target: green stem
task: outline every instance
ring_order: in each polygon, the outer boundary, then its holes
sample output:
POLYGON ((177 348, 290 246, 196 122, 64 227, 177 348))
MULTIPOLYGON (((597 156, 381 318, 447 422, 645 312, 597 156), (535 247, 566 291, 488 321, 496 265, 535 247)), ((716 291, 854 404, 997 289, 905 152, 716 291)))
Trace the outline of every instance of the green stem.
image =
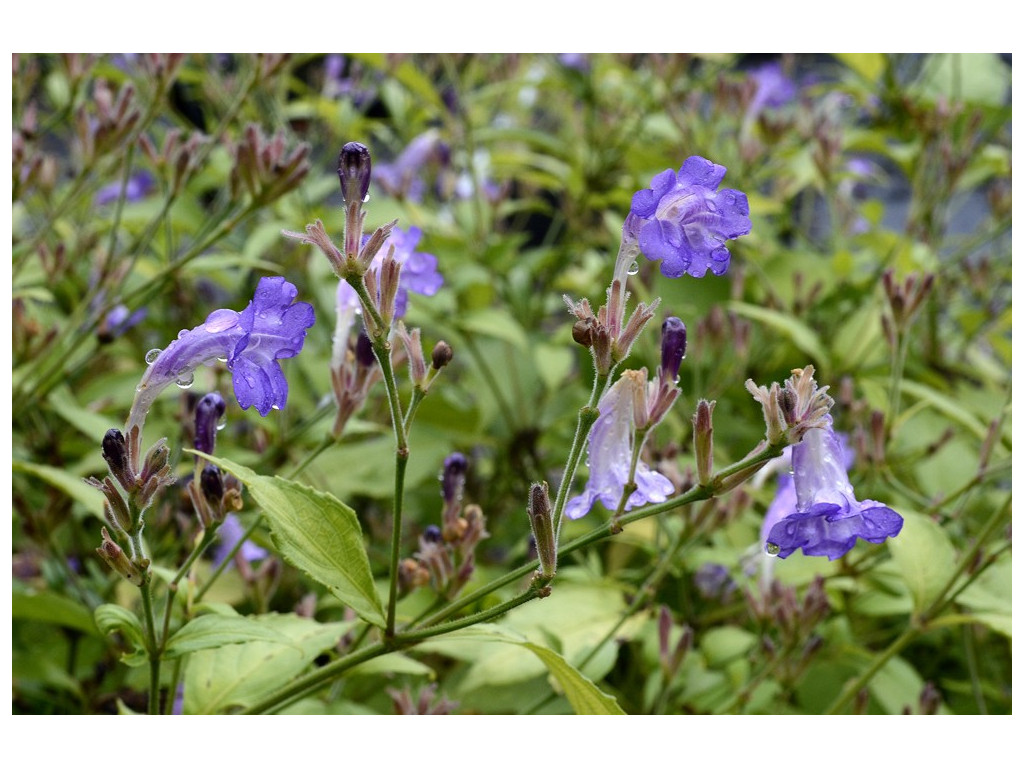
POLYGON ((159 714, 159 687, 160 665, 160 653, 156 640, 154 611, 150 583, 148 578, 140 587, 144 610, 144 616, 147 639, 147 651, 150 674, 150 683, 148 699, 148 713, 154 715, 159 714))
POLYGON ((289 684, 243 711, 243 714, 261 714, 276 710, 295 700, 305 697, 328 685, 350 669, 373 658, 410 647, 433 637, 496 618, 521 605, 540 596, 543 590, 532 584, 527 591, 495 607, 466 618, 423 630, 398 634, 388 641, 375 643, 365 649, 340 658, 289 684))
POLYGON ((584 450, 587 437, 594 423, 600 415, 597 406, 607 387, 614 369, 605 374, 596 373, 589 402, 578 413, 577 426, 557 493, 552 514, 554 522, 556 545, 560 537, 563 512, 573 480, 584 450))

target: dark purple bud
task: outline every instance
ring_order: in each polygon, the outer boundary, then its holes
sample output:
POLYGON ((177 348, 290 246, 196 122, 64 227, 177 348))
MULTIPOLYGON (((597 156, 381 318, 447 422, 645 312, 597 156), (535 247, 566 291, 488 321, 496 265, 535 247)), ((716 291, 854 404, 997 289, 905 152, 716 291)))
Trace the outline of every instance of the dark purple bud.
POLYGON ((372 166, 370 152, 366 146, 357 142, 349 142, 343 147, 339 156, 338 171, 344 201, 361 203, 366 198, 370 183, 372 166))
POLYGON ((195 416, 195 434, 194 445, 195 449, 204 453, 212 454, 215 448, 217 427, 220 420, 224 415, 226 410, 226 404, 219 392, 211 392, 202 397, 196 407, 195 416))
POLYGON ((102 455, 114 475, 118 476, 120 472, 126 471, 128 464, 126 444, 123 434, 117 429, 110 429, 105 434, 101 444, 102 448, 102 455))
POLYGON ((678 375, 679 369, 686 352, 686 327, 678 317, 671 316, 664 321, 662 328, 662 350, 661 369, 663 378, 674 380, 678 375))
POLYGON ((425 541, 431 543, 439 543, 442 539, 442 533, 440 528, 435 525, 429 525, 424 530, 422 536, 425 541))
POLYGON ((214 465, 207 465, 202 471, 200 477, 200 485, 204 495, 212 504, 219 504, 224 494, 224 490, 223 479, 219 468, 214 465))
POLYGON ((358 335, 356 343, 355 354, 358 364, 364 367, 372 367, 375 362, 375 358, 371 341, 365 331, 361 329, 358 335))
POLYGON ((432 367, 436 370, 443 368, 449 364, 453 358, 453 351, 450 345, 446 342, 442 340, 437 342, 432 351, 431 359, 432 363, 432 367))
POLYGON ((457 452, 448 456, 444 462, 442 476, 442 496, 447 504, 455 503, 461 495, 465 480, 468 464, 466 457, 462 454, 457 452))

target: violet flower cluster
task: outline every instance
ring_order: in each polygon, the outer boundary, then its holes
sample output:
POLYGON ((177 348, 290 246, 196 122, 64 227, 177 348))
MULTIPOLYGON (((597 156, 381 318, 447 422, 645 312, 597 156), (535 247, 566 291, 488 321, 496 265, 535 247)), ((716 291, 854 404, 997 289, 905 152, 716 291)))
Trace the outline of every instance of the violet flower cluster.
POLYGON ((874 544, 899 534, 904 521, 900 515, 880 502, 868 500, 858 501, 846 471, 852 463, 852 453, 846 449, 840 437, 832 429, 830 417, 825 417, 825 427, 808 430, 799 444, 790 447, 793 473, 780 475, 777 495, 769 507, 762 529, 762 537, 767 554, 785 558, 798 549, 811 556, 827 556, 829 560, 838 559, 851 549, 859 538, 874 544))
POLYGON ((726 173, 726 168, 699 156, 690 156, 677 172, 668 169, 652 178, 651 188, 638 191, 633 197, 630 213, 623 231, 636 238, 640 250, 649 260, 660 261, 661 274, 671 278, 688 274, 694 277, 703 277, 709 269, 715 275, 723 275, 729 266, 730 254, 724 243, 752 231, 746 194, 733 189, 717 189, 726 173))

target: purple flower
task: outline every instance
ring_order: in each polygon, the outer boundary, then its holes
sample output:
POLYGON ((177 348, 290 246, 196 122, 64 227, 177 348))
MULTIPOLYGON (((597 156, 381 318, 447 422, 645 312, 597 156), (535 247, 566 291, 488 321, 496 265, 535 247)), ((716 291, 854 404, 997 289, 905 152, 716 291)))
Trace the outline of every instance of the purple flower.
MULTIPOLYGON (((128 178, 124 193, 126 202, 137 202, 141 200, 151 192, 155 186, 153 176, 145 171, 139 171, 128 178)), ((106 205, 114 202, 121 196, 122 183, 120 180, 99 188, 93 201, 97 205, 106 205)))
POLYGON ((294 356, 302 350, 307 330, 315 321, 313 306, 304 302, 293 303, 298 290, 282 277, 263 277, 258 283, 254 298, 242 312, 221 308, 211 313, 203 324, 191 330, 181 332, 177 339, 153 358, 137 389, 126 431, 130 434, 134 426, 141 428, 150 407, 161 391, 174 381, 183 387, 191 384, 197 366, 219 359, 224 360, 232 373, 234 393, 243 410, 253 405, 263 417, 273 409, 283 408, 287 400, 288 384, 277 360, 294 356))
POLYGON ((725 566, 715 563, 705 563, 698 568, 694 575, 694 583, 698 591, 705 599, 723 601, 727 600, 736 589, 737 585, 730 575, 729 571, 725 566))
POLYGON ((421 200, 424 192, 424 183, 420 172, 427 163, 441 155, 441 146, 440 135, 436 129, 430 129, 412 140, 392 163, 378 163, 375 169, 373 178, 386 193, 416 201, 421 200))
POLYGON ((755 91, 748 110, 748 116, 754 117, 765 108, 779 108, 787 105, 795 100, 798 92, 797 84, 784 74, 781 64, 777 61, 772 61, 750 70, 748 74, 755 84, 755 91))
POLYGON ((679 277, 685 274, 702 278, 709 268, 716 275, 723 275, 728 268, 730 255, 723 242, 751 232, 749 205, 745 194, 733 189, 717 189, 727 169, 698 156, 692 156, 684 162, 678 173, 669 169, 653 177, 650 189, 641 190, 633 196, 631 210, 624 231, 635 234, 641 251, 649 260, 661 260, 661 273, 667 277, 679 277))
MULTIPOLYGON (((647 385, 644 372, 626 370, 598 403, 599 415, 588 437, 588 447, 590 475, 582 494, 571 499, 566 506, 565 513, 568 518, 577 519, 587 514, 596 500, 600 501, 607 509, 615 510, 618 505, 628 479, 633 450, 634 432, 634 401, 647 385)), ((628 499, 624 509, 629 510, 647 503, 665 501, 674 490, 672 482, 659 473, 648 468, 642 461, 638 461, 635 476, 637 488, 628 499)))
POLYGON ((896 536, 902 528, 903 520, 899 514, 877 501, 857 501, 847 473, 850 458, 828 420, 826 428, 810 429, 800 443, 792 447, 793 476, 784 475, 780 477, 779 491, 767 513, 762 535, 767 553, 784 559, 799 548, 808 556, 827 556, 831 561, 849 552, 859 538, 878 544, 888 537, 896 536))
MULTIPOLYGON (((438 259, 435 255, 415 250, 422 236, 422 231, 416 227, 410 227, 407 232, 395 227, 372 261, 370 269, 379 274, 381 263, 393 245, 395 260, 402 265, 400 281, 395 304, 395 317, 403 317, 407 310, 408 294, 410 290, 420 294, 430 296, 435 294, 443 284, 443 278, 437 270, 438 259)), ((359 305, 358 297, 353 288, 343 281, 338 287, 337 300, 339 312, 348 308, 357 309, 359 305)), ((364 245, 370 236, 364 236, 364 245)))
POLYGON ((108 343, 119 337, 143 320, 147 314, 147 309, 143 307, 132 313, 124 304, 118 304, 109 311, 102 320, 97 330, 97 335, 101 343, 108 343))
MULTIPOLYGON (((244 534, 244 530, 239 519, 236 515, 229 513, 225 517, 223 522, 217 530, 219 541, 213 552, 213 567, 219 566, 227 557, 244 534)), ((262 559, 268 555, 267 551, 247 539, 239 551, 243 558, 249 562, 262 559)))

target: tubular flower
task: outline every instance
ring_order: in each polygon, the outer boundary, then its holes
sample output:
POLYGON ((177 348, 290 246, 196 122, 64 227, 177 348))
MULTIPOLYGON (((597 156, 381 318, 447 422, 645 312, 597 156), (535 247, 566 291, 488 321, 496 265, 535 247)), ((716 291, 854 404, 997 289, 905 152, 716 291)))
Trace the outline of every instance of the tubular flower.
POLYGON ((824 427, 809 430, 800 442, 792 447, 793 476, 784 475, 780 477, 779 491, 768 511, 762 532, 766 553, 785 558, 800 548, 808 556, 826 556, 833 561, 848 552, 860 538, 875 544, 899 534, 904 521, 898 513, 877 501, 858 501, 847 474, 850 457, 832 428, 829 416, 824 427))
POLYGON ((698 156, 690 156, 677 172, 668 169, 652 178, 651 188, 641 190, 634 195, 624 231, 636 234, 640 251, 649 259, 661 261, 661 274, 671 278, 688 274, 694 277, 703 277, 709 268, 716 275, 723 275, 728 268, 730 256, 724 242, 750 232, 749 205, 745 194, 733 189, 717 189, 726 173, 726 168, 698 156))
POLYGON ((264 277, 259 282, 253 299, 242 312, 219 308, 211 313, 203 324, 180 334, 177 339, 153 358, 138 387, 127 425, 127 431, 133 455, 137 460, 141 430, 150 407, 162 390, 175 381, 184 387, 190 384, 198 365, 224 359, 232 374, 234 393, 239 404, 244 410, 254 405, 261 416, 285 406, 289 387, 277 360, 297 355, 302 350, 307 330, 315 321, 313 306, 305 302, 294 302, 298 290, 282 277, 264 277))
MULTIPOLYGON (((625 371, 598 403, 600 413, 591 430, 588 441, 590 475, 582 494, 571 499, 566 506, 564 514, 571 519, 578 519, 589 512, 595 501, 600 501, 607 508, 616 510, 629 476, 635 435, 634 416, 634 403, 646 386, 645 373, 638 371, 625 371)), ((648 503, 665 501, 674 490, 672 481, 648 467, 638 459, 635 476, 636 489, 628 499, 624 509, 629 510, 648 503)))

